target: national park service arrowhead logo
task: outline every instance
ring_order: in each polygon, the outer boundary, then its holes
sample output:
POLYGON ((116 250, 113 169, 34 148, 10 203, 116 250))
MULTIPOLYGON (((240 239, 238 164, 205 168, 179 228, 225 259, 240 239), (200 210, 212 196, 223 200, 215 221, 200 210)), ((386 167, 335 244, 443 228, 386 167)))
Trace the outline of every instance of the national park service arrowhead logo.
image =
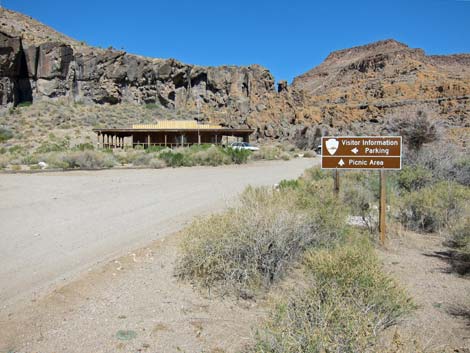
POLYGON ((330 155, 334 155, 336 152, 339 146, 339 141, 335 139, 330 139, 326 140, 326 146, 327 150, 330 155))

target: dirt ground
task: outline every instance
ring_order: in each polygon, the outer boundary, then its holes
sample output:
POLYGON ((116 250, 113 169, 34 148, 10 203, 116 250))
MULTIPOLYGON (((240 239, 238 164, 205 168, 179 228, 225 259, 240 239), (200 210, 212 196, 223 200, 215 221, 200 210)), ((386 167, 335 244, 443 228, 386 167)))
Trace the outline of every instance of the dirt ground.
POLYGON ((175 234, 116 260, 59 289, 19 311, 0 314, 0 352, 39 352, 43 353, 64 352, 70 353, 103 352, 238 352, 251 341, 253 333, 252 329, 265 315, 266 309, 259 303, 209 297, 205 294, 194 291, 190 284, 182 283, 174 277, 174 265, 181 236, 175 234))
MULTIPOLYGON (((69 284, 17 311, 0 313, 0 351, 22 353, 91 352, 242 352, 252 341, 255 330, 266 316, 268 311, 267 300, 254 301, 239 301, 210 297, 205 293, 196 292, 190 284, 178 281, 174 276, 174 264, 178 256, 178 246, 181 241, 181 234, 176 234, 154 242, 149 246, 128 254, 88 273, 80 279, 69 284)), ((377 249, 385 269, 405 287, 418 307, 415 312, 383 335, 381 352, 455 352, 466 353, 470 347, 470 320, 468 309, 470 305, 470 279, 452 273, 445 257, 441 237, 407 233, 388 242, 387 247, 377 249), (399 335, 398 350, 390 350, 392 338, 397 331, 399 335)))
MULTIPOLYGON (((404 347, 402 351, 413 352, 470 352, 470 276, 463 277, 453 272, 448 254, 449 250, 442 245, 444 239, 440 236, 398 231, 399 235, 387 243, 385 248, 378 249, 379 255, 383 262, 385 270, 393 276, 408 292, 417 306, 417 310, 396 327, 390 329, 386 335, 388 339, 397 333, 398 340, 404 347)), ((390 345, 390 340, 386 340, 386 345, 390 345)))
POLYGON ((319 163, 319 158, 299 158, 288 161, 262 161, 240 166, 201 167, 125 170, 81 171, 29 174, 0 174, 0 310, 48 292, 57 285, 62 285, 99 264, 120 256, 131 250, 145 246, 155 240, 179 230, 192 218, 225 208, 246 186, 273 185, 283 179, 293 179, 301 175, 305 169, 319 163))

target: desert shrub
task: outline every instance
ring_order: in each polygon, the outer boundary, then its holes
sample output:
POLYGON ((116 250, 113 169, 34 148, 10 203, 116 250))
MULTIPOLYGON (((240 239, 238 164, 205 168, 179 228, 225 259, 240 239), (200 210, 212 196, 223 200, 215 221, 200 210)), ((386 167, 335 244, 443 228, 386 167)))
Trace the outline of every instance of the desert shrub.
POLYGON ((55 168, 66 169, 68 168, 68 164, 64 159, 65 153, 63 152, 48 152, 50 153, 39 154, 37 158, 39 159, 37 160, 47 163, 49 169, 50 168, 55 168))
POLYGON ((24 146, 16 145, 9 148, 8 151, 11 154, 20 154, 24 152, 25 150, 24 146))
POLYGON ((247 163, 249 157, 251 156, 252 152, 248 150, 229 148, 227 148, 226 151, 232 162, 236 164, 243 164, 247 163))
POLYGON ((135 166, 148 166, 153 158, 153 155, 148 153, 141 152, 139 153, 134 153, 129 155, 128 163, 130 163, 135 166))
POLYGON ((460 158, 456 160, 454 166, 455 180, 459 183, 468 187, 470 186, 470 158, 469 156, 465 156, 460 158))
POLYGON ((185 154, 181 152, 165 151, 164 151, 159 154, 159 158, 161 158, 166 164, 167 165, 172 167, 191 166, 193 165, 193 161, 185 154))
POLYGON ((399 207, 399 219, 401 223, 410 229, 419 231, 430 232, 434 232, 439 231, 448 226, 462 215, 464 211, 464 206, 470 202, 470 190, 463 186, 454 182, 440 182, 422 189, 403 195, 399 207))
POLYGON ((22 159, 22 163, 26 165, 33 165, 38 163, 39 162, 38 157, 36 154, 26 154, 22 159))
POLYGON ((364 352, 373 345, 378 333, 382 330, 394 324, 414 307, 407 295, 397 284, 382 271, 379 261, 371 245, 364 241, 356 241, 355 243, 339 246, 332 249, 310 250, 304 259, 305 284, 291 291, 287 298, 279 300, 264 329, 257 334, 257 341, 253 352, 277 352, 281 353, 314 352, 364 352))
POLYGON ((341 200, 349 207, 351 215, 360 217, 363 223, 372 234, 378 230, 379 212, 378 208, 376 204, 377 199, 370 187, 361 183, 355 183, 350 180, 346 179, 340 189, 341 200))
POLYGON ((305 170, 302 176, 302 179, 308 182, 313 181, 315 181, 327 179, 331 179, 332 177, 332 173, 333 172, 324 170, 318 167, 314 167, 305 170))
POLYGON ((288 153, 284 151, 280 154, 279 158, 286 161, 291 159, 291 155, 288 153))
POLYGON ((333 227, 326 231, 319 219, 321 215, 299 206, 297 193, 265 188, 248 188, 240 197, 239 204, 231 208, 227 212, 196 221, 186 230, 185 239, 182 248, 182 256, 177 267, 178 277, 192 280, 203 288, 214 288, 222 293, 230 292, 242 296, 250 296, 259 288, 266 288, 283 276, 287 269, 295 262, 305 249, 315 244, 334 243, 336 237, 342 236, 345 220, 337 219, 333 227))
POLYGON ((300 187, 301 181, 297 179, 292 179, 294 180, 281 180, 279 184, 279 188, 282 189, 297 189, 300 187))
POLYGON ((166 165, 164 161, 160 159, 156 158, 154 158, 149 162, 148 166, 152 168, 159 169, 166 167, 166 165))
POLYGON ((66 139, 61 140, 63 141, 53 142, 43 142, 36 150, 37 153, 41 153, 56 152, 65 151, 69 149, 70 145, 69 141, 66 139))
POLYGON ((452 226, 449 232, 449 241, 450 245, 470 257, 470 213, 467 209, 465 216, 458 221, 452 226))
POLYGON ((163 146, 151 146, 144 150, 148 153, 160 152, 161 151, 167 148, 163 146))
POLYGON ((230 156, 225 153, 224 150, 219 147, 215 146, 210 146, 207 148, 201 147, 198 149, 193 149, 186 152, 186 158, 191 159, 193 164, 202 165, 207 165, 216 166, 226 164, 230 164, 231 162, 230 156))
POLYGON ((470 158, 463 151, 459 150, 456 146, 449 142, 442 143, 429 144, 420 149, 419 153, 413 153, 405 152, 404 159, 404 164, 413 167, 428 170, 431 174, 433 183, 434 182, 445 180, 452 180, 467 186, 470 186, 470 158))
POLYGON ((5 154, 7 151, 8 150, 4 147, 0 147, 0 154, 5 154))
POLYGON ((315 151, 309 150, 308 150, 304 152, 303 155, 306 158, 312 158, 317 156, 315 155, 317 155, 315 151))
POLYGON ((276 160, 280 159, 282 153, 282 149, 277 146, 267 145, 263 146, 261 146, 259 150, 254 152, 252 156, 253 160, 276 160))
POLYGON ((0 169, 3 169, 7 167, 9 163, 9 159, 8 157, 4 155, 0 155, 0 169))
POLYGON ((4 142, 12 138, 13 136, 13 132, 10 130, 6 128, 2 127, 0 127, 0 142, 4 142))
POLYGON ((432 183, 432 173, 427 169, 421 166, 404 166, 396 175, 396 181, 399 188, 403 189, 408 192, 418 190, 432 183))
POLYGON ((403 137, 404 141, 411 151, 419 151, 424 144, 436 141, 438 138, 438 131, 436 126, 425 111, 417 110, 415 114, 411 113, 395 120, 392 129, 393 130, 403 137))
POLYGON ((66 168, 72 169, 76 168, 85 169, 90 169, 111 168, 116 164, 116 160, 113 156, 109 154, 91 151, 85 151, 81 152, 77 151, 78 152, 70 152, 63 155, 62 159, 66 164, 66 168))
POLYGON ((75 146, 74 147, 75 150, 81 151, 90 150, 94 150, 95 148, 93 144, 88 142, 86 143, 81 143, 75 146))

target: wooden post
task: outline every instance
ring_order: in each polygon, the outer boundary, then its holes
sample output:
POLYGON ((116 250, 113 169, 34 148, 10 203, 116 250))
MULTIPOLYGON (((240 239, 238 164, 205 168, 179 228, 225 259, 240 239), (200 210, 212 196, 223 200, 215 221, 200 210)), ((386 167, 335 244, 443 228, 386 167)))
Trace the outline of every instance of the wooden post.
POLYGON ((383 246, 385 244, 386 236, 386 179, 385 172, 384 170, 380 170, 380 194, 379 221, 380 241, 383 246))
POLYGON ((181 134, 181 142, 180 140, 181 143, 182 148, 184 145, 184 136, 185 135, 181 134))
POLYGON ((147 139, 147 145, 148 147, 146 148, 150 148, 151 138, 150 134, 148 134, 147 139))
POLYGON ((98 131, 97 136, 97 147, 99 150, 100 146, 100 134, 98 131))
POLYGON ((167 134, 165 134, 164 137, 164 142, 166 148, 167 145, 167 134))
POLYGON ((338 169, 335 169, 334 180, 334 190, 335 194, 339 194, 340 186, 339 173, 338 169))
POLYGON ((198 131, 198 145, 202 144, 201 143, 201 137, 199 129, 198 131))

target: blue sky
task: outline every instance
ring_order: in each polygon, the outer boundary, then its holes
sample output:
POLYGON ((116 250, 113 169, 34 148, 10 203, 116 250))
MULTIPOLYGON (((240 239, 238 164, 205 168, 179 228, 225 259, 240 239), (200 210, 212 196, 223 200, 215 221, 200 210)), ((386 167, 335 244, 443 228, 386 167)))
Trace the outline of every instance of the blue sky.
POLYGON ((307 71, 322 62, 331 51, 389 38, 393 38, 414 47, 421 47, 429 54, 470 53, 470 0, 390 0, 362 1, 252 0, 227 1, 221 0, 136 0, 132 1, 88 0, 73 1, 55 0, 0 0, 4 7, 24 13, 76 39, 85 41, 91 45, 106 47, 112 46, 132 53, 159 58, 175 58, 187 63, 203 65, 221 65, 225 64, 246 65, 257 63, 269 68, 277 80, 286 79, 290 82, 294 77, 307 71))

